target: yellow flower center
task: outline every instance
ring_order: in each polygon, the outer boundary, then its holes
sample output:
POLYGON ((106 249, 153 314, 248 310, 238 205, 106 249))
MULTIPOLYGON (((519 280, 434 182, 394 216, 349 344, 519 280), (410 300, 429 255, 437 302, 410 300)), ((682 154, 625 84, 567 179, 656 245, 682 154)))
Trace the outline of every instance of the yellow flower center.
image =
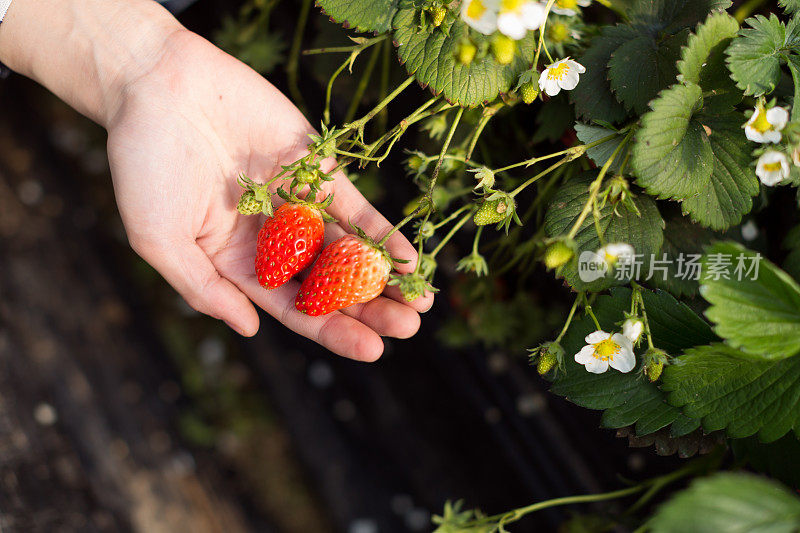
POLYGON ((566 9, 573 9, 573 10, 577 8, 578 4, 577 0, 558 0, 554 3, 557 5, 561 8, 566 9))
POLYGON ((501 5, 500 12, 517 11, 522 7, 526 0, 501 0, 501 5))
POLYGON ((569 65, 565 62, 564 62, 548 68, 547 75, 548 79, 555 80, 561 80, 568 73, 570 69, 569 65))
POLYGON ((613 360, 613 357, 619 353, 621 348, 616 342, 609 338, 594 345, 594 351, 593 356, 597 359, 604 361, 613 360))
POLYGON ((486 13, 487 9, 481 0, 470 0, 469 4, 467 8, 466 13, 467 17, 474 19, 479 19, 486 13))
POLYGON ((767 116, 767 111, 762 106, 758 106, 755 120, 751 124, 750 126, 757 131, 762 134, 773 129, 773 125, 768 121, 767 116))
POLYGON ((763 166, 764 170, 768 172, 777 172, 781 171, 782 167, 781 163, 779 160, 778 162, 770 163, 765 163, 763 166))

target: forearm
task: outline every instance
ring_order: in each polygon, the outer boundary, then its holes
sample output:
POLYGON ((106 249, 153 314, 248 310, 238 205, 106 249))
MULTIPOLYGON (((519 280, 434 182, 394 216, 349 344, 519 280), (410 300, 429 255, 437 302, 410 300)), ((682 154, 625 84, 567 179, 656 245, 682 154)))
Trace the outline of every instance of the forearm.
POLYGON ((81 113, 102 125, 107 125, 121 103, 126 86, 153 69, 158 63, 171 36, 182 27, 167 11, 151 0, 14 0, 0 27, 0 60, 13 70, 39 82, 81 113))

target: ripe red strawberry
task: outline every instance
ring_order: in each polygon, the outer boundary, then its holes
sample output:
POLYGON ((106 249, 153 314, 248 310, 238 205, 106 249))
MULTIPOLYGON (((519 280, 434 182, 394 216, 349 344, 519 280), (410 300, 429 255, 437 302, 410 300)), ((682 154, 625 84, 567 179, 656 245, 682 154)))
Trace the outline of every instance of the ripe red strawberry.
POLYGON ((324 237, 323 215, 319 209, 308 204, 287 202, 279 207, 272 216, 266 220, 258 235, 255 266, 259 283, 267 289, 274 289, 286 283, 289 279, 312 263, 322 248, 324 237))
POLYGON ((336 310, 356 304, 369 301, 380 295, 389 279, 392 266, 392 259, 383 247, 379 246, 364 235, 358 236, 350 234, 342 237, 329 245, 322 253, 302 285, 295 300, 296 309, 311 316, 324 315, 336 310))

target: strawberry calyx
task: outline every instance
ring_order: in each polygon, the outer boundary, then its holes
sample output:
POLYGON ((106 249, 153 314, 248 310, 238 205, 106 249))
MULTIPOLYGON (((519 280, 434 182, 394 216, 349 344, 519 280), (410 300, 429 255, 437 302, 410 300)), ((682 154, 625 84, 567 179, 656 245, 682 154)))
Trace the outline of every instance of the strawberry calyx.
POLYGON ((320 211, 324 221, 334 223, 338 221, 335 218, 328 214, 326 210, 331 204, 333 200, 333 194, 329 194, 319 202, 315 202, 316 192, 312 190, 303 198, 298 197, 296 193, 292 192, 287 192, 282 187, 277 190, 277 195, 287 202, 300 205, 304 205, 320 211))

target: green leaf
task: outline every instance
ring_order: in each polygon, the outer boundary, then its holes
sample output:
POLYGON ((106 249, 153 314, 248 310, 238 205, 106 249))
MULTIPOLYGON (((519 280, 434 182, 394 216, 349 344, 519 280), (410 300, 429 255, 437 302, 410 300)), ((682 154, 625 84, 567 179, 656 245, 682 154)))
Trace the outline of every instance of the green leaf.
MULTIPOLYGON (((611 156, 625 137, 625 135, 606 128, 577 123, 574 126, 578 139, 584 144, 588 144, 616 134, 615 138, 588 149, 586 154, 598 167, 602 167, 611 156)), ((622 162, 625 158, 629 148, 626 146, 620 152, 610 167, 609 172, 613 173, 617 172, 622 162)))
POLYGON ((772 443, 761 443, 754 437, 743 439, 732 439, 729 443, 737 461, 744 461, 756 471, 768 474, 793 487, 800 487, 800 441, 793 435, 789 434, 772 443))
POLYGON ((702 25, 697 28, 696 32, 689 36, 686 47, 682 50, 681 59, 678 63, 679 80, 696 84, 706 90, 717 89, 723 87, 727 88, 731 84, 724 60, 724 52, 739 29, 739 24, 734 18, 724 12, 717 12, 711 14, 702 25))
POLYGON ((575 107, 577 114, 585 119, 613 123, 623 120, 627 115, 626 109, 615 97, 608 80, 608 65, 614 51, 630 40, 636 38, 638 34, 636 30, 627 25, 605 26, 588 49, 577 61, 586 68, 586 73, 581 76, 580 84, 570 93, 570 98, 575 107))
POLYGON ((664 233, 664 241, 658 260, 666 260, 666 272, 657 272, 648 282, 654 286, 668 291, 676 297, 687 296, 693 296, 697 293, 699 286, 698 278, 687 263, 693 261, 700 265, 699 258, 703 255, 705 247, 712 242, 714 234, 708 230, 694 223, 682 216, 677 216, 666 220, 666 225, 664 233))
POLYGON ((726 51, 728 66, 737 85, 745 94, 758 96, 772 92, 779 82, 781 72, 780 65, 790 53, 796 53, 800 44, 800 21, 793 19, 787 27, 773 12, 768 19, 761 15, 747 19, 748 28, 741 29, 726 51))
POLYGON ((762 442, 770 442, 779 439, 792 429, 800 436, 800 357, 792 357, 776 361, 757 360, 745 353, 721 343, 689 349, 664 370, 662 390, 669 392, 669 403, 682 409, 683 414, 691 418, 702 419, 702 427, 707 432, 724 429, 731 438, 742 438, 757 434, 762 442))
POLYGON ((710 184, 693 197, 684 200, 682 204, 683 212, 702 225, 717 230, 723 230, 740 222, 743 216, 752 210, 752 197, 759 193, 759 182, 750 164, 750 147, 743 133, 741 116, 735 112, 718 116, 707 115, 698 118, 698 123, 702 123, 712 133, 708 137, 713 157, 713 165, 710 184))
POLYGON ((800 11, 800 0, 778 0, 778 4, 785 10, 787 14, 793 14, 800 11))
MULTIPOLYGON (((433 94, 442 94, 449 102, 468 107, 474 107, 493 100, 501 93, 507 92, 516 85, 519 76, 529 68, 529 62, 534 53, 535 35, 532 31, 522 40, 516 41, 517 51, 513 61, 508 65, 500 65, 491 54, 479 55, 467 66, 456 60, 455 53, 459 42, 468 35, 468 26, 458 17, 447 20, 439 27, 432 30, 421 28, 417 22, 417 11, 413 8, 401 8, 394 18, 394 40, 397 44, 399 57, 408 71, 422 86, 429 86, 433 94)), ((479 49, 488 46, 490 37, 472 33, 471 38, 479 49)))
POLYGON ((663 91, 652 104, 652 111, 642 116, 642 126, 637 135, 632 154, 631 164, 638 178, 637 183, 650 193, 659 197, 682 200, 699 194, 709 184, 713 167, 713 155, 711 145, 702 125, 692 119, 695 112, 701 108, 703 100, 701 87, 690 83, 683 85, 675 85, 663 91))
MULTIPOLYGON (((693 421, 681 415, 679 410, 666 403, 664 394, 641 373, 641 359, 633 371, 625 374, 611 370, 603 374, 591 374, 574 361, 574 356, 585 344, 584 337, 596 329, 591 319, 585 317, 572 323, 562 343, 567 353, 566 372, 558 374, 553 383, 552 391, 581 406, 604 411, 602 422, 603 427, 618 428, 636 424, 636 435, 646 435, 672 424, 672 435, 677 437, 688 434, 697 429, 699 421, 693 421)), ((663 291, 642 291, 655 345, 669 353, 679 353, 689 347, 710 342, 714 337, 708 325, 687 307, 663 291)), ((631 289, 626 288, 614 288, 609 296, 601 296, 592 307, 604 331, 619 330, 617 324, 624 319, 624 313, 630 310, 631 289)))
MULTIPOLYGON (((651 255, 657 253, 663 241, 664 222, 653 200, 647 196, 641 195, 633 200, 641 215, 640 217, 624 208, 617 209, 619 214, 614 214, 614 207, 609 203, 601 210, 598 225, 607 243, 625 242, 633 246, 635 253, 644 255, 642 270, 646 272, 651 255)), ((598 172, 590 171, 570 181, 561 187, 554 197, 545 217, 545 230, 548 236, 555 237, 568 233, 579 217, 590 196, 589 186, 598 172)), ((587 283, 581 280, 578 274, 578 262, 574 260, 563 267, 560 273, 575 290, 586 290, 599 291, 614 285, 626 283, 630 280, 618 280, 611 275, 587 283)), ((596 251, 601 245, 594 219, 591 212, 582 223, 575 237, 578 250, 576 256, 585 251, 596 251)))
POLYGON ((734 243, 717 243, 708 252, 703 261, 703 275, 700 293, 711 305, 705 314, 715 325, 715 332, 731 346, 760 359, 769 360, 782 359, 800 353, 800 286, 787 274, 761 256, 734 243), (747 271, 754 266, 757 270, 747 271))
POLYGON ((399 0, 317 0, 317 3, 332 20, 349 28, 353 28, 359 32, 366 33, 366 32, 383 33, 389 31, 392 26, 392 20, 398 8, 399 0))
POLYGON ((800 281, 800 225, 799 225, 792 228, 787 235, 782 246, 790 252, 784 261, 783 265, 783 269, 793 277, 796 281, 800 281))
POLYGON ((717 10, 724 10, 731 6, 731 0, 639 0, 632 11, 631 18, 634 23, 651 26, 655 30, 663 30, 669 32, 675 32, 693 26, 705 18, 709 12, 717 10))
POLYGON ((628 41, 615 50, 608 66, 608 74, 610 85, 616 96, 628 109, 632 109, 638 114, 644 114, 648 108, 648 104, 664 88, 675 82, 677 73, 676 63, 680 56, 680 50, 686 39, 686 31, 660 40, 651 35, 644 34, 628 41))
POLYGON ((569 103, 563 91, 562 93, 544 103, 537 109, 535 121, 536 124, 535 131, 531 140, 531 144, 537 144, 544 141, 554 142, 559 140, 567 129, 571 127, 574 122, 573 108, 569 103))
POLYGON ((659 508, 655 515, 647 524, 647 530, 656 533, 731 533, 748 532, 771 533, 792 533, 800 530, 800 499, 784 486, 768 479, 748 474, 727 472, 696 480, 687 489, 683 490, 659 508))

